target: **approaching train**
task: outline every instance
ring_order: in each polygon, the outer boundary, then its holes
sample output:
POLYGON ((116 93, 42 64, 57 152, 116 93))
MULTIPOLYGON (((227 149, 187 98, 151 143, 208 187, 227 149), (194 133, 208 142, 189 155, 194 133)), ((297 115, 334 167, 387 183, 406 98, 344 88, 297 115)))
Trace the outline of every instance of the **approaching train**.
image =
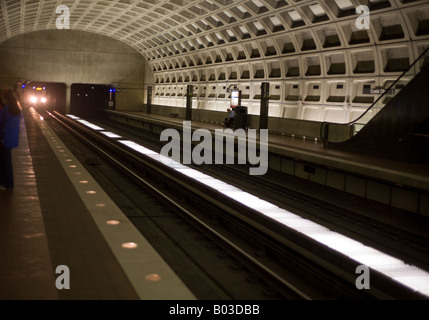
POLYGON ((48 105, 49 101, 49 93, 46 86, 28 85, 27 86, 23 87, 23 91, 22 102, 27 105, 35 107, 43 107, 48 105))
POLYGON ((65 83, 53 82, 31 81, 22 81, 17 83, 17 88, 20 95, 21 103, 23 107, 32 107, 40 111, 57 111, 61 113, 71 113, 81 116, 90 116, 94 114, 98 115, 102 109, 110 108, 114 108, 115 98, 115 88, 110 85, 92 84, 72 84, 70 88, 70 92, 67 93, 67 87, 65 83), (67 110, 67 96, 69 105, 67 110))

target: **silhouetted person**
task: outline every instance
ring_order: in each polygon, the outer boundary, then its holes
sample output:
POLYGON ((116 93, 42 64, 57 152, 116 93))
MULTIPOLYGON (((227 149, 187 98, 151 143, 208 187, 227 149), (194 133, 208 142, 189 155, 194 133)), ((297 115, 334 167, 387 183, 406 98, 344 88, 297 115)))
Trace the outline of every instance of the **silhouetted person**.
POLYGON ((224 126, 228 128, 230 127, 234 120, 234 110, 228 108, 227 110, 228 114, 228 118, 225 119, 225 121, 224 126))
POLYGON ((7 89, 2 91, 0 99, 0 103, 2 107, 0 111, 0 189, 4 190, 7 189, 12 189, 14 186, 13 167, 12 160, 12 149, 18 147, 19 141, 20 122, 21 116, 21 106, 14 91, 7 89))

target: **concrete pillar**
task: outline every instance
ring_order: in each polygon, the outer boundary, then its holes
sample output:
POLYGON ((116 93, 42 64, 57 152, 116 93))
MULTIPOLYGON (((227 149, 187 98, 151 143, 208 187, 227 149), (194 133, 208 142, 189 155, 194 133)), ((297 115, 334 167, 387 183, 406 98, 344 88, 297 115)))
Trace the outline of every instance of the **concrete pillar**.
POLYGON ((297 101, 297 108, 296 119, 303 119, 304 114, 303 113, 303 103, 301 99, 301 97, 300 95, 300 99, 301 100, 297 101))
POLYGON ((192 119, 192 111, 193 93, 193 85, 187 85, 186 104, 186 119, 187 121, 191 121, 192 119))
POLYGON ((71 85, 70 83, 66 83, 66 109, 65 107, 66 113, 70 113, 71 96, 71 85))
POLYGON ((147 114, 151 114, 152 98, 152 86, 148 86, 147 89, 147 108, 146 110, 147 114))
POLYGON ((264 129, 268 129, 268 123, 269 103, 269 83, 263 82, 261 86, 261 93, 260 114, 260 119, 259 128, 260 130, 264 129))

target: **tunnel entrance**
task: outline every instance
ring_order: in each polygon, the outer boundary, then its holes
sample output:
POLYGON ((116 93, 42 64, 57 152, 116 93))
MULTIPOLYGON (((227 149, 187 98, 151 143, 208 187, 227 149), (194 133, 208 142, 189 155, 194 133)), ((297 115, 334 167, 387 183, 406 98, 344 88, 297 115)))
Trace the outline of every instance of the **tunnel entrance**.
POLYGON ((38 111, 42 110, 53 111, 57 111, 61 113, 65 113, 66 109, 66 84, 64 83, 49 82, 31 81, 26 81, 18 83, 18 90, 21 96, 21 103, 23 107, 33 107, 38 111))
POLYGON ((103 109, 114 109, 115 103, 115 95, 116 91, 111 85, 87 84, 72 84, 71 89, 70 109, 70 113, 83 118, 99 118, 103 113, 103 109))

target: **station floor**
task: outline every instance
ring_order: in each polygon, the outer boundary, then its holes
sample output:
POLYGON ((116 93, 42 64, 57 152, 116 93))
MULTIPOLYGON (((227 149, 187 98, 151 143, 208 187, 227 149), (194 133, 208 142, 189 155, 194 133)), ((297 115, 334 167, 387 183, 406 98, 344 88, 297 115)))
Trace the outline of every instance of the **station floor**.
POLYGON ((37 114, 32 110, 26 109, 21 124, 19 148, 13 149, 14 178, 15 186, 12 190, 0 191, 0 300, 143 300, 196 299, 181 282, 145 240, 133 227, 126 218, 91 177, 44 122, 37 118, 37 114))

